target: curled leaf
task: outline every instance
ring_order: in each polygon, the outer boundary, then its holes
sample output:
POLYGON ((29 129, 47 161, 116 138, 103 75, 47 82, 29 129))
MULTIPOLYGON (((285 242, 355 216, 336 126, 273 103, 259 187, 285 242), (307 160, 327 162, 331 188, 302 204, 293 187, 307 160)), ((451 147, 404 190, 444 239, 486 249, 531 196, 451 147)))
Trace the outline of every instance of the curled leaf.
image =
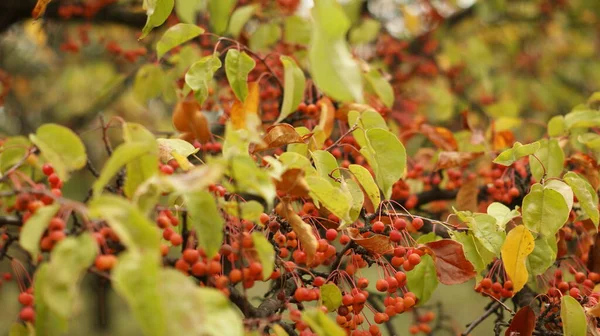
POLYGON ((264 142, 256 145, 251 151, 251 153, 255 153, 269 149, 284 146, 291 143, 303 143, 303 137, 298 133, 294 127, 288 124, 278 124, 268 128, 265 135, 262 140, 264 142))
POLYGON ((308 197, 310 189, 304 177, 305 173, 304 170, 297 168, 287 169, 281 176, 280 179, 275 181, 275 185, 277 190, 286 194, 298 197, 308 197))
POLYGON ((447 285, 451 285, 463 283, 475 277, 476 273, 474 269, 473 264, 466 259, 462 244, 456 241, 449 239, 441 239, 443 240, 434 241, 424 244, 434 252, 434 260, 436 267, 437 275, 440 282, 447 285))
POLYGON ((436 170, 452 168, 459 167, 467 164, 478 158, 484 154, 483 152, 464 152, 448 151, 444 151, 439 153, 437 165, 436 170))
POLYGON ((331 135, 333 129, 334 123, 334 118, 336 112, 332 102, 329 98, 325 97, 316 102, 321 105, 321 112, 320 117, 319 126, 323 132, 326 139, 328 139, 331 135))
POLYGON ((505 333, 505 336, 519 335, 520 336, 531 336, 535 328, 536 316, 532 309, 528 306, 525 306, 519 310, 512 319, 511 323, 505 333))
POLYGON ((394 248, 389 237, 384 235, 375 234, 371 236, 366 238, 360 235, 359 230, 351 227, 348 231, 350 238, 355 241, 358 245, 363 247, 374 254, 383 255, 392 251, 394 248))
POLYGON ((290 203, 286 199, 284 201, 278 204, 275 210, 278 214, 286 219, 296 234, 303 250, 307 256, 307 264, 311 264, 316 253, 318 243, 311 226, 303 221, 301 217, 296 214, 290 203))

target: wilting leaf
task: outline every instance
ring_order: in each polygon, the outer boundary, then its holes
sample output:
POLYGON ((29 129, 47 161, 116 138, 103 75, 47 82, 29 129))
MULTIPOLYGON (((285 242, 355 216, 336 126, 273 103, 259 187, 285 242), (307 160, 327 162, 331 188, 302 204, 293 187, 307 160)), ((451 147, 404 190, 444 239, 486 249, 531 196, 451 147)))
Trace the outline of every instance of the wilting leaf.
POLYGON ((276 180, 275 183, 276 189, 286 194, 298 197, 308 197, 310 189, 304 178, 304 170, 297 168, 293 168, 285 171, 281 176, 280 180, 276 180))
POLYGON ((239 101, 245 101, 248 94, 248 75, 256 65, 254 59, 247 54, 236 49, 230 49, 227 53, 225 61, 225 66, 226 76, 231 87, 235 95, 239 101))
POLYGON ((304 96, 305 85, 305 77, 303 71, 300 69, 292 58, 287 56, 281 56, 280 59, 284 67, 284 95, 279 117, 276 122, 280 122, 294 112, 298 107, 304 96))
POLYGON ((342 295, 340 290, 338 286, 332 283, 328 283, 321 286, 320 288, 320 292, 323 305, 328 308, 329 311, 334 311, 339 308, 342 303, 342 295))
POLYGON ((436 170, 454 168, 463 166, 482 156, 485 153, 481 152, 467 152, 445 151, 441 151, 438 156, 438 161, 436 166, 436 170))
POLYGON ((503 245, 501 253, 504 266, 507 274, 513 283, 513 288, 515 293, 521 290, 527 282, 529 276, 526 265, 527 256, 533 252, 534 248, 534 237, 524 225, 518 225, 509 232, 503 245))
POLYGON ((441 127, 433 127, 424 123, 420 128, 421 133, 426 136, 429 140, 439 148, 445 151, 455 151, 458 149, 458 145, 454 137, 453 133, 449 130, 445 128, 441 127))
POLYGON ((463 183, 463 184, 459 190, 456 199, 456 207, 458 210, 476 212, 478 209, 478 201, 479 189, 478 182, 476 178, 474 178, 463 183))
POLYGON ((506 150, 499 154, 493 162, 499 164, 506 166, 510 166, 516 161, 521 158, 532 154, 536 152, 541 146, 540 142, 536 142, 524 145, 519 142, 515 142, 512 148, 506 150))
POLYGON ((234 129, 247 129, 250 131, 254 131, 247 128, 251 125, 248 125, 249 118, 258 118, 259 98, 259 87, 257 82, 253 82, 248 84, 248 95, 243 103, 237 100, 234 103, 231 110, 231 114, 230 114, 234 129))
POLYGON ((421 305, 427 302, 437 287, 438 283, 436 267, 431 256, 426 254, 421 258, 421 262, 415 266, 413 270, 406 272, 408 288, 414 293, 419 300, 418 304, 421 305))
POLYGON ((33 10, 32 11, 32 17, 33 19, 37 19, 41 17, 45 12, 46 8, 51 1, 52 0, 37 0, 36 5, 35 5, 33 10))
POLYGON ((184 132, 182 139, 191 143, 194 140, 198 140, 201 144, 205 144, 211 140, 211 134, 208 121, 204 113, 202 113, 200 104, 196 100, 190 99, 185 99, 177 102, 174 109, 172 118, 174 127, 181 132, 184 132))
POLYGON ((520 336, 532 336, 535 328, 536 318, 535 314, 529 306, 525 306, 519 310, 512 319, 511 323, 505 333, 505 336, 511 336, 517 334, 520 336))
POLYGON ((476 276, 476 273, 472 264, 466 259, 464 250, 462 245, 454 240, 447 239, 443 239, 426 243, 425 245, 431 249, 435 255, 434 260, 436 267, 438 279, 442 284, 451 285, 463 283, 476 276))
POLYGON ((254 247, 259 260, 263 268, 262 273, 263 279, 268 279, 271 275, 274 269, 275 263, 275 252, 270 242, 259 232, 252 232, 252 239, 254 243, 254 247))
POLYGON ((303 221, 301 217, 297 215, 291 205, 286 200, 277 205, 276 210, 278 214, 286 219, 296 234, 303 250, 307 256, 307 263, 309 266, 312 262, 316 253, 318 243, 311 226, 303 221))
POLYGON ((353 228, 349 228, 348 231, 350 238, 354 240, 357 244, 363 247, 368 250, 368 251, 378 255, 383 255, 392 251, 394 248, 389 237, 384 235, 375 234, 367 238, 362 237, 357 229, 353 228))
POLYGON ((288 124, 279 124, 269 127, 266 131, 266 133, 262 139, 263 143, 255 145, 251 152, 254 153, 266 150, 268 149, 281 147, 287 145, 291 143, 303 143, 303 137, 298 134, 295 128, 288 124))
POLYGON ((560 315, 563 327, 563 335, 568 336, 585 336, 587 333, 587 320, 582 305, 574 298, 565 294, 561 299, 561 304, 560 315))
POLYGON ((165 54, 172 49, 204 33, 204 29, 192 24, 181 23, 176 25, 169 28, 163 35, 156 45, 157 55, 159 59, 165 54))

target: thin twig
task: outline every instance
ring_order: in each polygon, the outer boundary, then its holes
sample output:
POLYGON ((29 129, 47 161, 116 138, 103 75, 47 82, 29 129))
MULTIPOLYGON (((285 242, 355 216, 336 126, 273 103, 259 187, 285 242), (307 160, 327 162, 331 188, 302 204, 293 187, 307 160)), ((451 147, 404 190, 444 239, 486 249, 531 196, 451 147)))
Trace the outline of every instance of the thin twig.
POLYGON ((465 336, 466 336, 470 334, 475 328, 490 316, 499 308, 501 307, 501 303, 499 302, 494 302, 491 307, 475 320, 469 324, 467 325, 467 329, 460 335, 465 336))

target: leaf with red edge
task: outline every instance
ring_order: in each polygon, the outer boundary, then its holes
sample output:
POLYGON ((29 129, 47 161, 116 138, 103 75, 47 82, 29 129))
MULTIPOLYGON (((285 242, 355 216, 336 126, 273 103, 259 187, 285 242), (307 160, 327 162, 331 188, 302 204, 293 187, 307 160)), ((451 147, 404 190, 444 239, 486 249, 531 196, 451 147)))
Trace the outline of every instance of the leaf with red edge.
POLYGON ((468 152, 446 151, 439 152, 438 161, 436 166, 436 170, 458 167, 465 165, 469 163, 478 158, 484 154, 483 152, 468 152))
POLYGON ((297 168, 293 168, 285 171, 281 176, 279 181, 275 181, 275 185, 277 190, 290 195, 298 197, 309 197, 309 187, 304 177, 305 173, 304 170, 297 168))
POLYGON ((303 143, 303 137, 298 133, 294 127, 288 124, 280 124, 269 127, 266 131, 266 133, 263 139, 263 143, 255 145, 251 152, 254 153, 265 150, 279 147, 293 143, 303 143))
POLYGON ((348 231, 350 238, 354 240, 359 246, 361 246, 370 252, 381 255, 391 252, 394 248, 389 237, 384 235, 375 234, 368 237, 364 237, 360 234, 358 229, 350 228, 348 231))
POLYGON ((451 285, 463 283, 476 276, 476 273, 472 264, 466 259, 462 244, 450 239, 443 239, 425 244, 428 248, 432 250, 435 256, 434 260, 436 266, 438 278, 440 282, 447 285, 451 285))
POLYGON ((421 133, 426 136, 429 140, 439 148, 448 151, 455 151, 459 148, 456 140, 452 132, 446 128, 440 127, 434 127, 426 124, 422 124, 420 128, 421 133))
POLYGON ((524 306, 514 316, 510 325, 506 331, 505 336, 519 335, 520 336, 532 336, 535 326, 536 318, 535 314, 532 309, 528 306, 524 306))

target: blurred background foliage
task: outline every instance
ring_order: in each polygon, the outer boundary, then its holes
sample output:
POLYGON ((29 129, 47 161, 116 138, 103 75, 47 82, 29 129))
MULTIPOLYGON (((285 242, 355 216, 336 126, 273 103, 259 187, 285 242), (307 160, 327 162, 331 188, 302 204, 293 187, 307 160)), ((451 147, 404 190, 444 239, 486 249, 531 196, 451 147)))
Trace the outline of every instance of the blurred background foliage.
MULTIPOLYGON (((600 1, 578 0, 340 0, 353 24, 348 37, 354 52, 371 65, 384 69, 395 90, 395 103, 388 113, 400 122, 400 130, 422 120, 457 131, 462 128, 464 111, 468 111, 468 121, 472 129, 510 130, 517 140, 525 142, 539 137, 544 129, 539 127, 554 115, 566 113, 600 88, 600 1), (401 48, 401 57, 386 57, 392 47, 401 48), (441 19, 432 16, 431 7, 441 19)), ((0 131, 3 136, 29 133, 43 123, 54 122, 66 125, 78 131, 86 142, 94 161, 104 160, 98 115, 108 120, 114 116, 140 123, 157 132, 173 132, 170 119, 171 111, 177 100, 176 83, 190 64, 213 47, 202 50, 202 44, 189 44, 166 60, 158 62, 152 50, 161 33, 159 29, 139 42, 140 27, 135 23, 85 20, 54 16, 39 21, 23 20, 3 29, 0 38, 0 131)), ((286 43, 306 44, 310 38, 310 25, 305 23, 311 0, 302 0, 294 14, 283 12, 275 0, 246 0, 239 3, 260 3, 262 10, 244 25, 240 39, 262 54, 275 50, 274 44, 282 38, 286 43)), ((95 279, 88 279, 86 297, 82 298, 81 313, 71 329, 72 335, 137 335, 139 330, 118 298, 95 279)), ((440 286, 432 302, 441 302, 444 312, 454 319, 458 330, 483 311, 486 300, 472 291, 472 283, 450 289, 440 286)), ((0 293, 0 333, 5 333, 18 314, 17 285, 13 282, 5 282, 0 293)), ((206 25, 203 0, 176 0, 176 11, 178 20, 206 25)), ((64 190, 69 197, 84 196, 90 181, 82 177, 72 179, 64 190)), ((118 0, 113 6, 120 6, 133 13, 144 15, 140 0, 118 0)), ((492 328, 492 320, 475 330, 474 335, 487 335, 492 328)), ((394 322, 406 326, 410 315, 404 314, 394 322)), ((423 140, 418 137, 410 142, 415 150, 423 140)), ((76 0, 53 0, 54 3, 73 4, 76 0)), ((293 52, 301 61, 304 51, 300 48, 293 52)), ((8 262, 2 262, 0 272, 9 270, 8 262)), ((211 109, 220 109, 219 104, 212 104, 211 109)), ((174 15, 168 23, 178 21, 174 15)))

